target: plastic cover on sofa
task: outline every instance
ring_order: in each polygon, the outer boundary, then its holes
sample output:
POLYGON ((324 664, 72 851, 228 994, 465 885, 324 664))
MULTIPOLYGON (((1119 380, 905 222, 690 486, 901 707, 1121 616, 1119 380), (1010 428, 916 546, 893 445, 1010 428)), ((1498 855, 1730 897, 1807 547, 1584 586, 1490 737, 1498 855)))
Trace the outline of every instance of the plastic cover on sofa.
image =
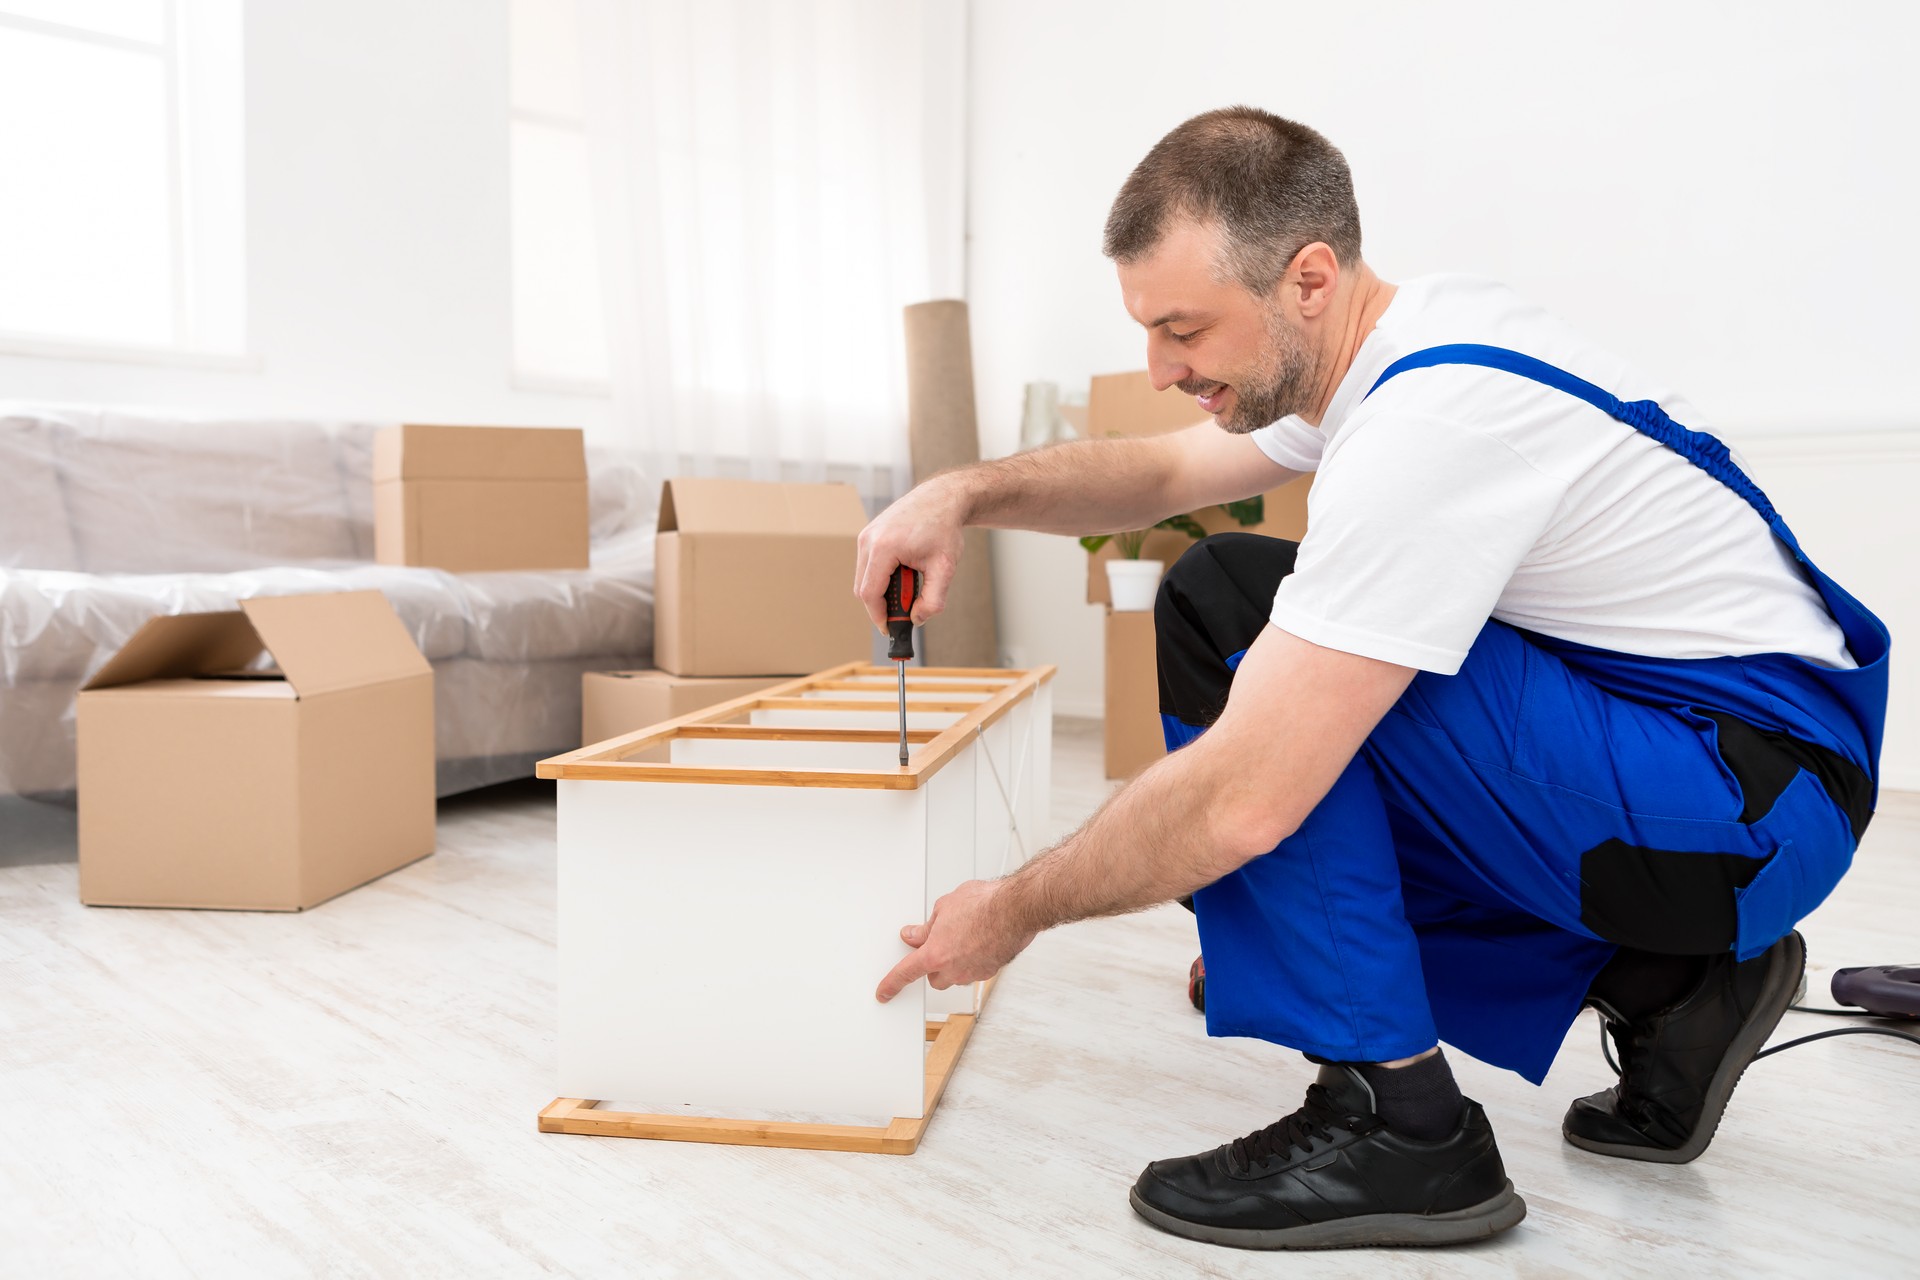
POLYGON ((654 490, 631 455, 590 449, 591 565, 589 570, 466 574, 373 564, 372 439, 380 424, 206 420, 106 409, 0 405, 0 795, 61 797, 75 788, 75 697, 79 688, 150 616, 228 608, 250 596, 373 588, 385 593, 436 670, 438 786, 441 795, 531 774, 534 760, 578 745, 580 673, 650 663, 654 490))

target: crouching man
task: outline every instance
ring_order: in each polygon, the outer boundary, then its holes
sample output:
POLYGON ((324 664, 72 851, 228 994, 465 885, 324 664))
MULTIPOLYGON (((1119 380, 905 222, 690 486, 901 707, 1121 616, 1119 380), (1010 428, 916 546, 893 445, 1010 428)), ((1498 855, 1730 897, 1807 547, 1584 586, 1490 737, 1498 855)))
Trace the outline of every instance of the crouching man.
POLYGON ((1132 1189, 1132 1206, 1153 1225, 1193 1239, 1253 1248, 1433 1244, 1487 1237, 1524 1217, 1482 1108, 1461 1096, 1439 1041, 1540 1083, 1580 1008, 1596 1006, 1621 1050, 1619 1085, 1570 1104, 1565 1140, 1604 1157, 1681 1163, 1706 1149, 1739 1076, 1792 1000, 1805 958, 1795 926, 1843 875, 1872 810, 1887 687, 1885 627, 1804 557, 1786 524, 1686 402, 1495 282, 1441 275, 1388 284, 1368 268, 1345 158, 1314 130, 1248 107, 1190 119, 1153 147, 1116 197, 1104 235, 1128 312, 1145 328, 1152 381, 1190 393, 1215 422, 1157 438, 1069 443, 940 475, 901 498, 862 533, 856 591, 879 623, 887 577, 901 563, 925 573, 921 619, 938 612, 969 524, 1076 534, 1133 529, 1317 472, 1304 542, 1222 534, 1188 551, 1164 581, 1156 609, 1160 702, 1170 751, 1070 837, 1003 880, 963 884, 902 935, 914 950, 879 985, 882 1001, 923 975, 937 987, 991 976, 1044 928, 1192 896, 1206 965, 1208 1032, 1289 1045, 1320 1065, 1300 1110, 1226 1146, 1149 1165, 1132 1189))

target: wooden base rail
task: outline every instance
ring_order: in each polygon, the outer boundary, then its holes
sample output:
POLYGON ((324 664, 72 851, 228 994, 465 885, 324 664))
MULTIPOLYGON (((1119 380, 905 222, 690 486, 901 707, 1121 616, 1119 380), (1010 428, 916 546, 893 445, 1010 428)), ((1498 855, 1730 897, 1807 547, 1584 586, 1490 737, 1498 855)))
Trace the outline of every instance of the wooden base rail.
POLYGON ((943 1022, 927 1022, 927 1039, 932 1043, 926 1059, 926 1092, 922 1116, 895 1118, 883 1127, 742 1120, 668 1114, 652 1114, 599 1110, 594 1100, 558 1098, 538 1114, 539 1132, 898 1155, 911 1154, 917 1149, 975 1024, 977 1015, 953 1014, 943 1022))

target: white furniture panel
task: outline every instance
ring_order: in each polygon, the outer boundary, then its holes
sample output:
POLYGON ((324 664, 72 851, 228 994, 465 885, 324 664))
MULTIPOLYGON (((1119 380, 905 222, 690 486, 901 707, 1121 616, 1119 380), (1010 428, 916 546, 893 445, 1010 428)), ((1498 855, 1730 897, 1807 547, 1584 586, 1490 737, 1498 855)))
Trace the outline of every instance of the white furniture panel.
POLYGON ((928 792, 563 781, 559 785, 559 1085, 562 1095, 638 1102, 666 1113, 683 1106, 726 1114, 782 1112, 886 1118, 921 1115, 924 1084, 924 1002, 919 986, 883 1006, 871 994, 878 981, 908 950, 896 930, 925 912, 928 792))

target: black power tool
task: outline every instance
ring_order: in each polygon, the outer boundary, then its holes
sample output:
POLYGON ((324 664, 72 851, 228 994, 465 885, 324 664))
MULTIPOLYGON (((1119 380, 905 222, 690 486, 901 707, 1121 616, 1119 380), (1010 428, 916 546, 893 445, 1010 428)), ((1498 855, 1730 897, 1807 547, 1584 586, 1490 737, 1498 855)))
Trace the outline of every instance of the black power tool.
POLYGON ((1844 968, 1835 971, 1831 983, 1831 994, 1837 1003, 1861 1008, 1870 1014, 1886 1017, 1920 1018, 1920 965, 1887 965, 1881 966, 1844 968))

